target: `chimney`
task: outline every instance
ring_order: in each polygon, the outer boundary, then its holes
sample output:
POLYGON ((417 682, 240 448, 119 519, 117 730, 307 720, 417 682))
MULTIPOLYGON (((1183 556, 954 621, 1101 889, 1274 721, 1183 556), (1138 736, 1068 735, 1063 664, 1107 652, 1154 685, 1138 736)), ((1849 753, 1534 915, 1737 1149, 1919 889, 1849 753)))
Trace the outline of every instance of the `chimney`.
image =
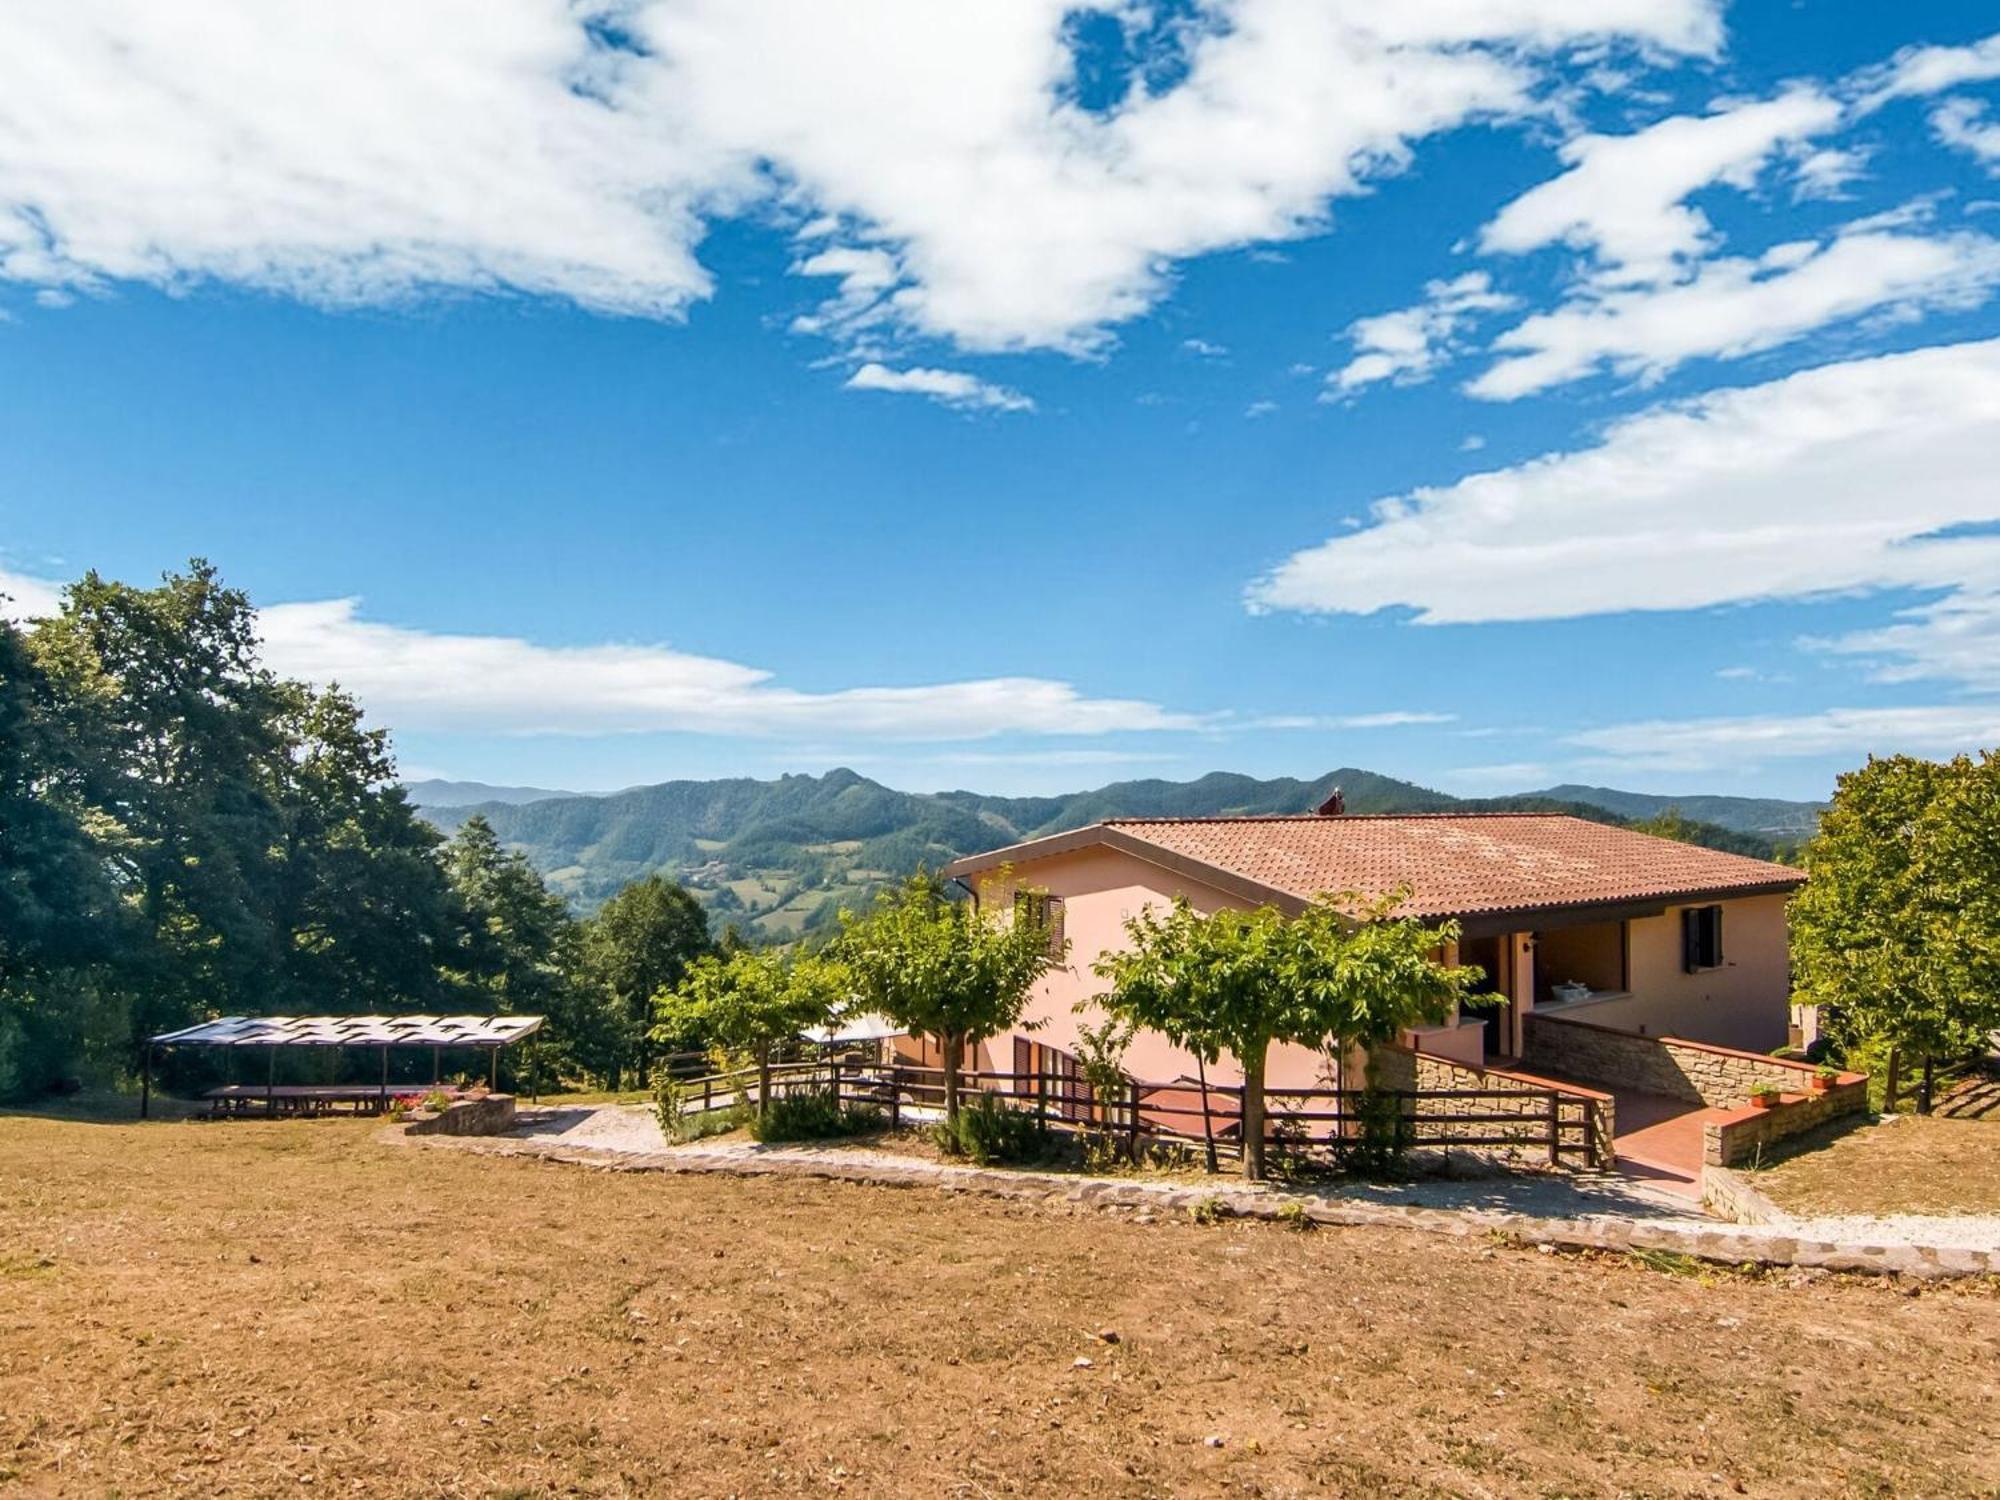
POLYGON ((1336 787, 1327 798, 1315 808, 1316 815, 1331 817, 1343 815, 1345 808, 1344 796, 1340 788, 1336 787))

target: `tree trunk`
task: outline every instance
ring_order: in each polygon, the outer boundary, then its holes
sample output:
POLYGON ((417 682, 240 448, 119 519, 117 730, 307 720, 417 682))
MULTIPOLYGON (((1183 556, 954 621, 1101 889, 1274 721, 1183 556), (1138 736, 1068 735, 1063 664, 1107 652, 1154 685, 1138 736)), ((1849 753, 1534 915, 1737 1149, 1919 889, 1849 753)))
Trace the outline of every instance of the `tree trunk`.
POLYGON ((1923 1060, 1921 1078, 1918 1095, 1917 1112, 1921 1115, 1929 1115, 1932 1111, 1935 1076, 1934 1059, 1927 1054, 1923 1060))
POLYGON ((758 1088, 757 1117, 761 1122, 766 1116, 770 1093, 770 1047, 768 1043, 758 1047, 756 1053, 759 1079, 758 1088))
POLYGON ((1895 1110, 1900 1094, 1901 1055, 1900 1048, 1892 1047, 1889 1052, 1884 1087, 1884 1112, 1891 1112, 1895 1110))
POLYGON ((1213 1174, 1218 1170, 1217 1155, 1214 1137, 1209 1094, 1205 1071, 1205 1060, 1197 1053, 1198 1077, 1201 1095, 1206 1172, 1213 1174))
POLYGON ((1266 1049, 1259 1047, 1254 1056, 1243 1059, 1242 1131, 1243 1175, 1248 1181, 1262 1181, 1265 1175, 1265 1108, 1264 1089, 1266 1066, 1266 1049))
POLYGON ((943 1069, 946 1117, 948 1123, 956 1123, 960 1108, 959 1064, 963 1044, 961 1034, 947 1033, 940 1036, 943 1069))

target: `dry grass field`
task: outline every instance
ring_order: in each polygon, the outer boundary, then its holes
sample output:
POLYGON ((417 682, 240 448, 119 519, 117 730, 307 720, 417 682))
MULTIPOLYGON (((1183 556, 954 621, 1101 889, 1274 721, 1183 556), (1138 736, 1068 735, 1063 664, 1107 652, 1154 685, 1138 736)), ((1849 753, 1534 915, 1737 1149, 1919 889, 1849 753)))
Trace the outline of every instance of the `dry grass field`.
POLYGON ((939 1194, 812 1182, 616 1174, 385 1140, 376 1123, 120 1123, 0 1117, 0 1495, 1292 1496, 1297 1495, 1968 1495, 2000 1493, 2000 1296, 1990 1284, 1911 1286, 1830 1277, 1705 1275, 1393 1231, 1156 1223, 939 1194))
POLYGON ((1777 1164, 1755 1174, 1756 1185, 1782 1207, 1796 1214, 2000 1214, 2000 1119, 1907 1115, 1804 1137, 1777 1164))

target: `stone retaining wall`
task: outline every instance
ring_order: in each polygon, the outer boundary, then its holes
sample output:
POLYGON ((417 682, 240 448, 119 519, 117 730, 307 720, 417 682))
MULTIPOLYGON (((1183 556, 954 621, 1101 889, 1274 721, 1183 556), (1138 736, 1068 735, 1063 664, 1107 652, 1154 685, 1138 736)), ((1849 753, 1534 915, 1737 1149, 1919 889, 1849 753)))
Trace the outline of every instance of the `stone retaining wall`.
MULTIPOLYGON (((1482 1129, 1515 1137, 1523 1144, 1546 1146, 1548 1138, 1548 1091, 1554 1089, 1562 1095, 1562 1118, 1567 1121, 1594 1119, 1594 1128, 1604 1159, 1609 1160, 1614 1132, 1614 1103, 1609 1095, 1502 1069, 1473 1067, 1453 1059, 1422 1052, 1414 1053, 1411 1071, 1416 1089, 1442 1091, 1487 1091, 1504 1097, 1465 1099, 1438 1098, 1421 1101, 1424 1113, 1456 1116, 1515 1115, 1523 1121, 1518 1132, 1508 1124, 1488 1124, 1482 1129)), ((1450 1125, 1417 1126, 1417 1140, 1449 1135, 1450 1125)), ((1578 1139, 1572 1131, 1565 1139, 1578 1139)))
POLYGON ((1787 1227, 1795 1223, 1794 1217, 1780 1209, 1741 1174, 1717 1165, 1704 1166, 1701 1179, 1703 1205, 1720 1217, 1745 1225, 1787 1227))
POLYGON ((516 1114, 516 1101, 514 1095, 490 1094, 483 1097, 454 1100, 443 1110, 434 1114, 422 1112, 406 1121, 404 1129, 410 1135, 498 1135, 514 1127, 516 1114))
MULTIPOLYGON (((1753 1087, 1776 1082, 1787 1092, 1805 1092, 1817 1067, 1811 1064, 1671 1037, 1650 1037, 1582 1021, 1532 1013, 1523 1017, 1526 1060, 1534 1066, 1720 1109, 1737 1110, 1748 1104, 1753 1087)), ((1840 1085, 1865 1081, 1865 1074, 1841 1074, 1840 1085)))
POLYGON ((1865 1112, 1868 1106, 1865 1075, 1845 1074, 1828 1090, 1784 1094, 1776 1106, 1767 1108, 1745 1107, 1703 1124, 1704 1164, 1725 1168, 1756 1159, 1763 1149, 1778 1141, 1806 1133, 1837 1117, 1865 1112))
POLYGON ((1657 1094, 1728 1113, 1704 1124, 1704 1163, 1724 1167, 1750 1160, 1772 1143, 1812 1130, 1830 1119, 1867 1110, 1866 1074, 1842 1073, 1828 1090, 1812 1089, 1815 1065, 1670 1037, 1647 1037, 1573 1019, 1529 1013, 1524 1020, 1524 1047, 1530 1060, 1540 1066, 1626 1088, 1657 1094), (1770 1109, 1750 1106, 1753 1089, 1775 1083, 1783 1090, 1780 1103, 1770 1109))

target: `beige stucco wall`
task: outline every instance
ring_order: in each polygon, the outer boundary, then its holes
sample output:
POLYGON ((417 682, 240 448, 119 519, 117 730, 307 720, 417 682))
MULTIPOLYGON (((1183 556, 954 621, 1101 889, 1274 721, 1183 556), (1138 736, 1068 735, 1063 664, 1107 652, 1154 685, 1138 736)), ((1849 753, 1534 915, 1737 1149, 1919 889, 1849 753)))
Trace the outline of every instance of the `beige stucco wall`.
POLYGON ((1553 1009, 1554 1014, 1652 1036, 1668 1035, 1761 1053, 1786 1044, 1789 1013, 1789 969, 1785 895, 1775 894, 1723 901, 1723 967, 1690 974, 1683 971, 1681 908, 1671 908, 1661 916, 1633 920, 1629 925, 1630 993, 1624 997, 1553 1009))
MULTIPOLYGON (((1076 1003, 1093 1000, 1108 987, 1090 968, 1103 951, 1129 946, 1124 922, 1149 906, 1167 908, 1181 894, 1202 914, 1228 908, 1247 909, 1250 904, 1208 885, 1192 881, 1120 851, 1098 846, 1016 865, 1006 886, 991 878, 981 882, 981 899, 1005 908, 1014 888, 1033 887, 1062 898, 1069 949, 1066 967, 1040 980, 1023 1015, 1024 1023, 1040 1023, 1026 1033, 1035 1041, 1074 1053, 1079 1024, 1100 1022, 1104 1013, 1093 1005, 1079 1017, 1076 1003)), ((1152 1083, 1196 1075, 1196 1058, 1155 1032, 1141 1032, 1126 1051, 1125 1068, 1134 1077, 1152 1083)), ((1323 1055, 1307 1048, 1279 1044, 1270 1050, 1267 1087, 1328 1087, 1329 1064, 1323 1055)), ((980 1066, 1004 1071, 1013 1069, 1011 1033, 982 1045, 980 1066)), ((1240 1084, 1241 1065, 1227 1054, 1208 1072, 1211 1083, 1240 1084)))

